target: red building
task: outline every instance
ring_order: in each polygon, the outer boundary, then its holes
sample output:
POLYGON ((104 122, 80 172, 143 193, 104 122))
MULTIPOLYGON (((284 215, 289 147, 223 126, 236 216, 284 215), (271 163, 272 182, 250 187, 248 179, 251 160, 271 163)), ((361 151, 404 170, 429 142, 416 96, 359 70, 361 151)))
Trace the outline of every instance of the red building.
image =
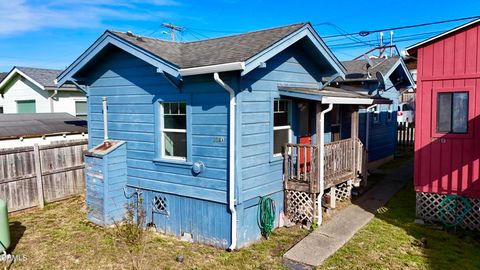
POLYGON ((467 198, 470 207, 461 224, 466 227, 480 229, 480 84, 480 19, 460 26, 407 48, 407 52, 418 60, 417 77, 414 187, 417 194, 417 216, 426 220, 441 220, 442 201, 449 195, 454 194, 467 198))

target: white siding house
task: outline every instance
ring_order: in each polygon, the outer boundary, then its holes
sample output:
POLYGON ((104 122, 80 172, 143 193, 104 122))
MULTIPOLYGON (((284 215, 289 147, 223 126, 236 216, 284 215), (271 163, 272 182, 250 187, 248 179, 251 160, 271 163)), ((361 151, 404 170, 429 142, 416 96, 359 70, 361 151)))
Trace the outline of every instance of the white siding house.
POLYGON ((86 98, 84 94, 73 85, 66 84, 62 87, 57 89, 54 81, 57 75, 60 74, 61 70, 42 69, 36 68, 18 67, 14 67, 0 83, 0 113, 8 114, 17 113, 41 113, 64 112, 86 119, 86 98))

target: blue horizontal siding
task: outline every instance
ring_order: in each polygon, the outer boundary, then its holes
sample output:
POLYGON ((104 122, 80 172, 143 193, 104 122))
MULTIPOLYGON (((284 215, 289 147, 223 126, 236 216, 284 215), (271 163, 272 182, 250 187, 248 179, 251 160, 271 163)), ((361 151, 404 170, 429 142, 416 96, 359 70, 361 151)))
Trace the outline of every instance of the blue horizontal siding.
POLYGON ((147 222, 153 222, 156 226, 157 231, 179 237, 184 233, 188 233, 192 235, 193 241, 214 246, 221 248, 225 248, 229 247, 231 234, 230 227, 230 215, 228 211, 227 205, 198 199, 146 190, 142 194, 144 201, 144 209, 146 210, 147 222), (152 203, 156 195, 167 199, 167 214, 158 213, 153 211, 152 203))
POLYGON ((102 97, 107 97, 109 138, 126 141, 127 153, 127 173, 130 184, 164 192, 226 203, 227 177, 228 133, 228 94, 213 81, 213 76, 198 76, 194 78, 185 78, 181 92, 166 80, 155 68, 127 53, 114 49, 103 56, 102 61, 90 69, 86 75, 89 89, 89 108, 90 112, 89 135, 91 143, 100 143, 103 139, 102 97), (190 163, 169 165, 163 162, 159 163, 154 161, 157 156, 156 142, 161 138, 156 138, 155 111, 154 106, 158 106, 157 100, 168 96, 169 100, 180 94, 190 96, 192 125, 188 130, 192 134, 190 163), (192 174, 191 164, 196 161, 202 161, 207 168, 198 176, 192 174))
MULTIPOLYGON (((279 97, 278 84, 298 83, 312 85, 317 85, 321 78, 318 66, 311 61, 311 57, 302 51, 300 47, 293 46, 277 55, 266 63, 266 68, 257 68, 242 78, 241 85, 241 126, 241 157, 242 171, 240 175, 242 182, 242 197, 244 202, 256 197, 282 191, 283 187, 282 175, 283 167, 283 161, 271 162, 272 154, 272 139, 273 120, 272 101, 274 97, 279 97)), ((292 139, 296 143, 296 133, 292 139)), ((292 122, 292 127, 294 130, 296 124, 292 122)))

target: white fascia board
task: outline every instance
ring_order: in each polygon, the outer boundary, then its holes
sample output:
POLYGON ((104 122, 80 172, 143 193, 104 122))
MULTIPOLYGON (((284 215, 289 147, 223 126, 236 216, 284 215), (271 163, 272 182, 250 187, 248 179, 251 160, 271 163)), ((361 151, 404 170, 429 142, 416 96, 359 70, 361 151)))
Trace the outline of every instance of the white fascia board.
POLYGON ((322 55, 324 55, 327 60, 332 67, 344 78, 346 73, 346 71, 339 61, 326 45, 317 33, 312 29, 310 25, 306 25, 288 36, 279 41, 270 47, 259 53, 245 62, 245 69, 241 72, 242 77, 263 63, 267 61, 285 49, 297 42, 304 37, 308 37, 322 55))
POLYGON ((78 58, 64 71, 57 77, 57 86, 62 86, 65 82, 69 80, 83 67, 87 64, 104 48, 108 45, 111 44, 127 52, 152 65, 168 73, 174 77, 178 77, 179 73, 177 68, 171 64, 150 53, 107 31, 91 46, 78 58))
POLYGON ((395 70, 398 66, 402 66, 403 69, 410 83, 413 88, 416 88, 416 85, 410 72, 406 66, 402 58, 399 58, 395 64, 392 67, 384 76, 385 79, 389 79, 389 77, 395 70))
POLYGON ((34 80, 23 72, 17 68, 15 67, 14 69, 10 71, 6 78, 4 78, 0 84, 0 90, 3 89, 4 86, 17 74, 18 74, 23 77, 29 81, 33 84, 40 88, 41 90, 45 90, 45 87, 34 80))
POLYGON ((367 98, 355 98, 335 97, 324 97, 326 96, 322 97, 322 104, 342 104, 361 105, 369 105, 373 103, 373 99, 367 98))
POLYGON ((181 76, 187 76, 205 74, 209 74, 214 73, 231 71, 244 70, 245 68, 245 63, 243 62, 231 62, 233 63, 229 63, 214 65, 206 66, 180 69, 179 72, 181 76))

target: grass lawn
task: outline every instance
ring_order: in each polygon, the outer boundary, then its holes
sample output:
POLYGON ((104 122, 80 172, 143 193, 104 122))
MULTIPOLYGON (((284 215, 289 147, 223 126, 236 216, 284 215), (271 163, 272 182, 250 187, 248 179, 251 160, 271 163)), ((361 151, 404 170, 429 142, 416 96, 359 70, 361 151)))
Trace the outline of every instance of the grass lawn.
POLYGON ((432 227, 419 225, 413 223, 415 216, 415 196, 412 185, 407 185, 382 209, 370 223, 361 230, 343 247, 325 262, 321 269, 463 269, 480 269, 480 235, 470 232, 460 231, 456 233, 446 231, 432 227))
MULTIPOLYGON (((375 218, 348 243, 325 263, 322 269, 480 269, 480 242, 479 237, 462 232, 454 234, 428 227, 414 224, 415 200, 411 185, 401 190, 375 218)), ((27 257, 25 261, 16 261, 10 269, 131 269, 129 256, 125 247, 115 242, 110 229, 99 228, 86 222, 86 210, 82 196, 61 202, 50 204, 43 210, 34 209, 26 212, 15 214, 10 217, 12 238, 15 245, 13 254, 27 257)), ((299 227, 277 229, 268 240, 262 240, 247 248, 231 253, 211 247, 183 242, 175 238, 148 232, 145 248, 144 269, 282 269, 282 255, 309 232, 299 227), (185 257, 182 263, 176 261, 178 254, 185 257)), ((400 161, 392 161, 398 165, 400 161)))
MULTIPOLYGON (((78 197, 61 202, 50 204, 43 210, 32 210, 10 216, 12 239, 19 239, 12 253, 16 255, 27 257, 25 261, 18 261, 12 264, 11 269, 131 269, 128 253, 125 248, 115 242, 111 235, 112 229, 103 229, 86 222, 86 209, 82 198, 78 197)), ((145 252, 144 269, 270 269, 282 269, 282 256, 287 250, 306 235, 308 231, 298 227, 277 229, 268 240, 263 240, 247 248, 234 252, 228 252, 208 246, 194 244, 180 241, 175 238, 151 232, 148 233, 145 252), (184 256, 183 264, 175 261, 178 255, 184 256)))

